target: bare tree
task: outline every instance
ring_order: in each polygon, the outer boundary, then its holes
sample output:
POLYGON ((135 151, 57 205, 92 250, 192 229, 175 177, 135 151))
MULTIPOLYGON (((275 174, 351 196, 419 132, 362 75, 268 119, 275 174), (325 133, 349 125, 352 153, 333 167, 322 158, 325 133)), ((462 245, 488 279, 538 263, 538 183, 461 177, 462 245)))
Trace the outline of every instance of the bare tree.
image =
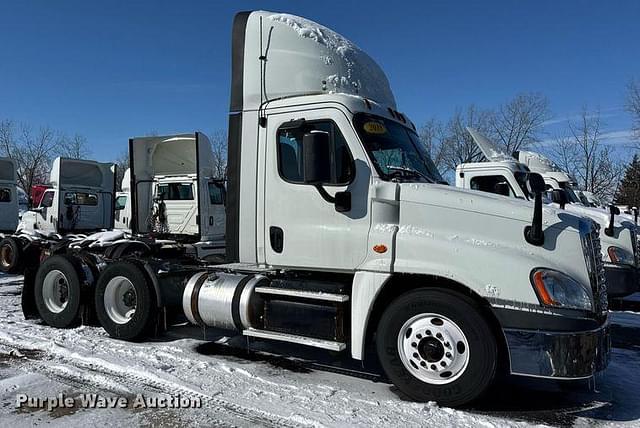
POLYGON ((591 192, 604 199, 610 200, 624 171, 624 166, 614 149, 603 142, 603 124, 599 111, 590 112, 584 107, 578 119, 567 121, 567 134, 557 140, 555 145, 550 149, 550 153, 558 165, 577 180, 579 187, 591 192))
POLYGON ((18 183, 30 196, 32 186, 38 184, 47 182, 51 158, 60 143, 60 139, 50 127, 42 127, 37 131, 33 131, 31 127, 24 124, 17 126, 11 121, 5 120, 0 123, 0 153, 15 160, 17 165, 18 183))
POLYGON ((438 120, 434 118, 430 118, 420 127, 419 132, 420 139, 435 165, 441 171, 444 167, 444 152, 445 146, 443 142, 445 134, 443 124, 438 120))
POLYGON ((227 136, 225 132, 220 130, 217 130, 211 134, 210 140, 214 163, 213 167, 216 178, 226 179, 227 157, 227 136))
POLYGON ((640 140, 640 83, 634 79, 629 82, 627 89, 627 96, 625 105, 625 109, 631 114, 633 123, 633 128, 635 135, 636 139, 640 140))
POLYGON ((129 168, 129 150, 124 150, 113 162, 115 163, 117 168, 116 171, 116 185, 117 191, 122 191, 122 182, 124 175, 125 171, 129 168))
POLYGON ((476 129, 482 133, 490 135, 491 127, 491 113, 485 110, 481 110, 474 105, 469 105, 464 112, 458 108, 444 128, 442 142, 441 163, 442 167, 441 171, 445 174, 455 170, 456 166, 462 163, 475 162, 480 161, 483 157, 479 149, 471 136, 466 129, 466 127, 471 127, 476 129))
POLYGON ((72 138, 65 135, 61 137, 57 155, 74 159, 87 159, 91 154, 86 137, 76 133, 72 138))
POLYGON ((491 116, 491 126, 496 142, 500 144, 509 155, 517 150, 524 149, 539 139, 539 135, 544 124, 544 122, 550 118, 550 111, 548 99, 540 93, 523 93, 517 95, 511 100, 499 107, 491 116))

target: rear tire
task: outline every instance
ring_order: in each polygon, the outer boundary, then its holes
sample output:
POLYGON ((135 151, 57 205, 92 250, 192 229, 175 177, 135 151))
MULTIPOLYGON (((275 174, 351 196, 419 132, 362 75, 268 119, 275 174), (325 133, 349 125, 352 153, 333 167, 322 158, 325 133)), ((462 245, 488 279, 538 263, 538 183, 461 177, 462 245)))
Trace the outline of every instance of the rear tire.
POLYGON ((83 298, 83 277, 82 268, 79 261, 72 256, 62 254, 52 256, 45 260, 36 273, 34 293, 35 301, 38 312, 45 323, 55 328, 67 328, 80 324, 81 306, 83 298))
POLYGON ((16 238, 8 237, 0 240, 0 271, 11 274, 18 273, 22 270, 22 265, 24 264, 22 247, 16 238))
POLYGON ((460 406, 476 400, 490 386, 496 375, 498 360, 498 350, 495 337, 474 302, 469 298, 452 291, 441 289, 420 289, 403 294, 391 303, 381 317, 377 331, 377 353, 386 375, 404 394, 417 401, 435 401, 444 406, 460 406))
POLYGON ((97 317, 101 325, 110 336, 126 340, 134 340, 142 338, 150 332, 155 325, 157 309, 153 286, 144 271, 134 263, 126 261, 119 261, 113 263, 103 271, 98 280, 95 292, 95 307, 97 317))

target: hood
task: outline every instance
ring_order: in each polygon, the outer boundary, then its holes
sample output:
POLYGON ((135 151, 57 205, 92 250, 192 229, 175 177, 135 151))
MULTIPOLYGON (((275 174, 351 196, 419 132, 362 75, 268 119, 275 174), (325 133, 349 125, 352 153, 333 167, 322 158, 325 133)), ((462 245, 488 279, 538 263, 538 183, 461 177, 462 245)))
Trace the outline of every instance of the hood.
POLYGON ((483 154, 488 160, 496 162, 507 161, 512 162, 513 158, 506 153, 496 144, 474 128, 466 127, 467 131, 469 132, 473 139, 476 144, 479 148, 483 154))
MULTIPOLYGON (((588 207, 578 204, 566 204, 565 209, 566 211, 590 218, 598 223, 602 228, 606 228, 609 224, 610 215, 607 210, 592 207, 588 207)), ((616 215, 614 221, 614 227, 627 227, 625 228, 635 227, 633 224, 633 220, 630 221, 623 217, 616 215)))
MULTIPOLYGON (((534 206, 533 202, 515 198, 506 197, 485 192, 465 190, 449 186, 421 183, 401 183, 400 188, 400 201, 458 209, 485 215, 514 219, 526 223, 531 223, 533 215, 534 206)), ((576 230, 580 229, 580 217, 548 205, 543 205, 543 225, 552 225, 563 222, 576 230)))

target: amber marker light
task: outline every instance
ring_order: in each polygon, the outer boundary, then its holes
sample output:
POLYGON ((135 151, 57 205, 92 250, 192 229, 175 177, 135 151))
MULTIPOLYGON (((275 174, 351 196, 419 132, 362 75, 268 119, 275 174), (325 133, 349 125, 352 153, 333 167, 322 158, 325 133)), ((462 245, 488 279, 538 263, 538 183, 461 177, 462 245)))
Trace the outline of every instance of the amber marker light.
POLYGON ((543 304, 553 306, 557 305, 557 302, 551 297, 546 289, 544 282, 543 277, 544 272, 540 271, 534 272, 533 279, 534 285, 543 304))
POLYGON ((374 252, 379 253, 381 254, 386 252, 387 250, 387 246, 383 244, 376 244, 378 245, 374 245, 373 248, 374 252))

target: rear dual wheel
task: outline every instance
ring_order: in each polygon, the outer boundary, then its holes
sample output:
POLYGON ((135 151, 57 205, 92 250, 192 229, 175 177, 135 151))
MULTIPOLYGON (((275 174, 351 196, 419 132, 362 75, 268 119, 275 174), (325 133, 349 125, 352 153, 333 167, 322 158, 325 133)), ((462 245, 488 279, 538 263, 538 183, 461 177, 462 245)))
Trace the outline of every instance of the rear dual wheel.
POLYGON ((418 401, 435 401, 444 406, 459 406, 476 400, 490 386, 496 375, 498 352, 496 339, 476 304, 466 296, 445 289, 419 289, 402 295, 390 304, 383 314, 378 326, 377 337, 377 349, 379 358, 387 376, 400 390, 412 399, 418 401))
POLYGON ((157 308, 155 296, 151 282, 146 274, 140 266, 132 262, 124 261, 115 262, 105 269, 98 279, 95 292, 95 307, 97 317, 101 325, 110 336, 126 340, 134 340, 142 338, 153 329, 156 318, 157 308))
POLYGON ((0 271, 9 274, 19 273, 24 263, 22 248, 19 241, 11 236, 0 240, 0 271))
POLYGON ((38 270, 35 277, 34 297, 38 313, 45 323, 53 327, 62 328, 72 327, 80 324, 81 316, 81 309, 85 294, 84 285, 85 280, 81 262, 75 257, 65 254, 52 256, 45 260, 38 270))

